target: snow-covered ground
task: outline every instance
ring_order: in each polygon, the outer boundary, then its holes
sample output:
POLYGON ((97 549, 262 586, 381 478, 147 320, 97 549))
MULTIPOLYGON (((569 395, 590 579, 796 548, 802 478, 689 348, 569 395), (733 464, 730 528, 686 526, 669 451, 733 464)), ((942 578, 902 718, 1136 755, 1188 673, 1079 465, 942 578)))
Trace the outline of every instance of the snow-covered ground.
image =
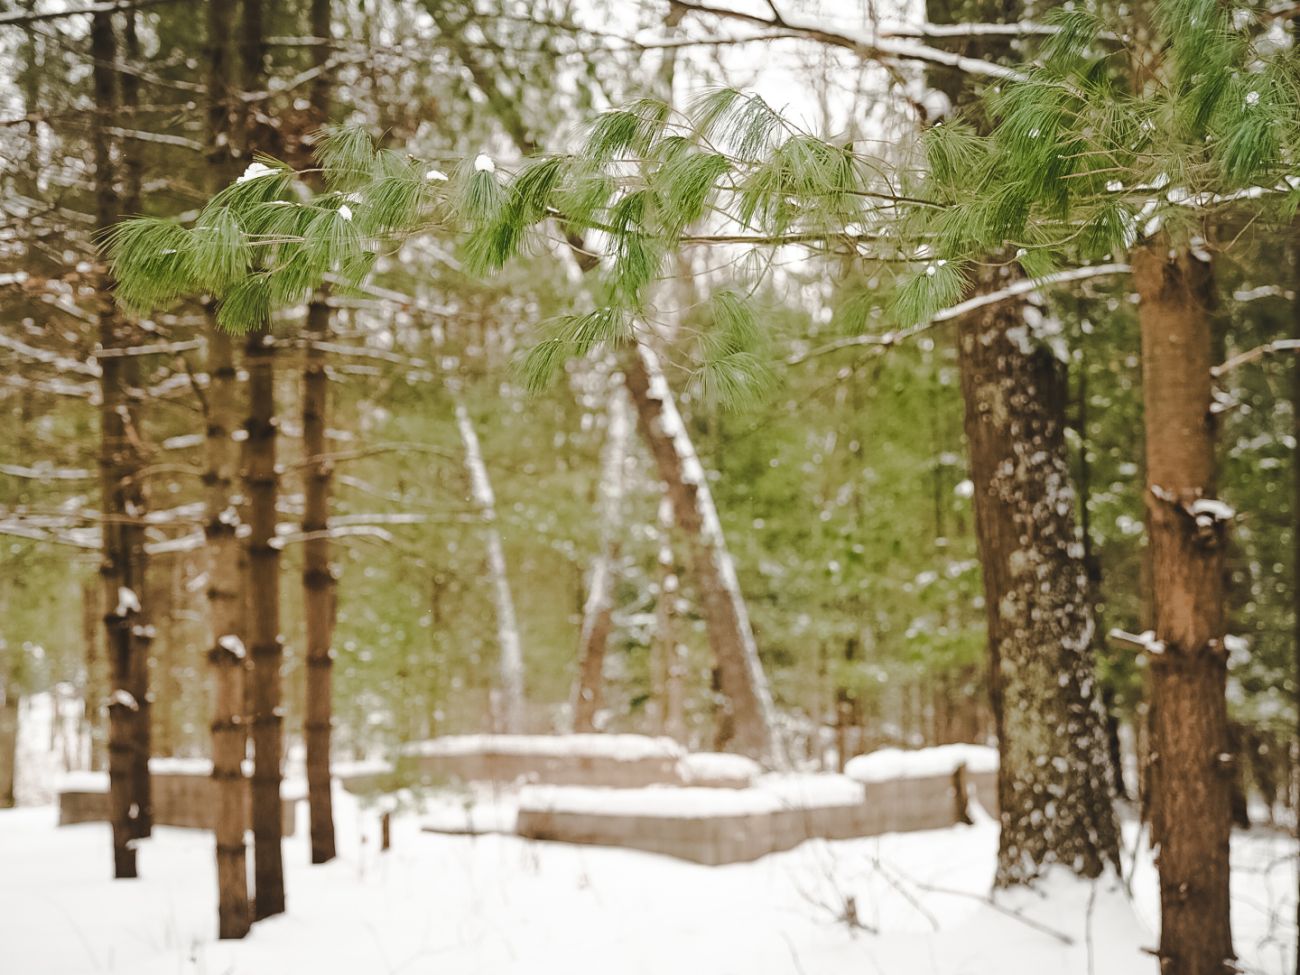
MULTIPOLYGON (((986 818, 970 827, 839 842, 813 842, 750 864, 706 867, 634 851, 531 842, 507 835, 449 836, 420 831, 424 821, 454 826, 469 808, 476 824, 509 819, 515 798, 509 791, 482 789, 471 795, 444 794, 430 811, 398 813, 391 852, 377 850, 377 813, 338 793, 341 857, 329 866, 309 866, 305 826, 286 845, 288 915, 262 924, 242 943, 215 942, 215 892, 211 834, 162 828, 140 847, 140 881, 112 882, 108 827, 98 824, 59 828, 49 805, 0 812, 0 970, 7 975, 62 975, 118 972, 133 975, 353 975, 416 973, 505 975, 679 973, 709 975, 829 975, 871 973, 906 975, 1015 975, 1046 972, 1086 975, 1156 975, 1150 923, 1155 911, 1153 870, 1144 859, 1135 873, 1135 901, 1110 885, 1094 886, 1057 878, 1040 892, 1000 898, 996 909, 984 901, 993 870, 997 829, 986 818)), ((1294 938, 1295 846, 1281 834, 1256 830, 1235 839, 1234 919, 1239 953, 1247 970, 1280 974, 1291 971, 1294 938)))

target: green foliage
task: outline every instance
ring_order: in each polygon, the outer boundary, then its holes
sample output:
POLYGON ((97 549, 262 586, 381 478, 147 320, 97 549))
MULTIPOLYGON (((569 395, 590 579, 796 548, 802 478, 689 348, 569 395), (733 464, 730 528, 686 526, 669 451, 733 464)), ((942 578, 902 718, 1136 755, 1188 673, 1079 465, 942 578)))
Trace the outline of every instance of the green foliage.
POLYGON ((750 407, 772 392, 776 378, 770 363, 768 338, 757 323, 750 303, 731 291, 722 291, 713 295, 710 304, 712 323, 702 334, 700 364, 694 376, 695 384, 702 392, 706 402, 712 405, 741 406, 750 407))

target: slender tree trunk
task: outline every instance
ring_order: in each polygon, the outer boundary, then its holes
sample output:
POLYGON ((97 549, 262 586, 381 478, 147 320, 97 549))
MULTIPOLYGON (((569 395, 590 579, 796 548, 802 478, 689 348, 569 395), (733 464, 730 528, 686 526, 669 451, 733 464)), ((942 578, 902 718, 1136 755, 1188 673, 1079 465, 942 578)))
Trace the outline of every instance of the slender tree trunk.
MULTIPOLYGON (((309 536, 304 546, 302 583, 306 638, 305 737, 312 863, 326 863, 336 855, 332 805, 330 763, 332 708, 332 639, 335 615, 336 584, 330 561, 330 550, 327 532, 333 467, 326 456, 326 431, 329 409, 329 388, 323 344, 329 337, 331 312, 323 291, 309 304, 306 320, 302 405, 302 419, 305 455, 303 532, 309 536)), ((332 36, 331 0, 312 0, 310 11, 311 32, 320 42, 311 48, 313 64, 320 72, 311 89, 312 113, 318 126, 329 122, 331 78, 325 67, 333 49, 326 43, 332 36)))
POLYGON ((770 764, 784 765, 784 756, 775 728, 773 703, 750 626, 747 611, 704 472, 683 423, 655 353, 639 343, 626 351, 623 370, 636 410, 640 429, 651 449, 661 479, 665 482, 678 528, 688 540, 701 603, 717 665, 724 712, 720 719, 734 728, 734 739, 722 743, 770 764))
MULTIPOLYGON (((1048 349, 1032 345, 1027 317, 1038 309, 1004 302, 964 317, 959 323, 959 356, 976 521, 986 600, 991 684, 1000 753, 998 784, 1001 824, 997 884, 1003 886, 1031 881, 1052 863, 1060 863, 1087 877, 1096 877, 1108 863, 1118 868, 1118 834, 1111 804, 1111 783, 1104 720, 1095 691, 1094 628, 1091 596, 1075 528, 1074 504, 1064 432, 1064 373, 1048 349)), ((990 292, 1004 285, 1000 275, 991 274, 977 286, 990 292)))
POLYGON ((573 696, 574 730, 578 732, 596 731, 595 717, 602 705, 603 687, 603 670, 614 607, 614 590, 622 534, 621 515, 629 422, 626 395, 620 383, 611 387, 607 414, 608 425, 599 490, 600 549, 594 562, 588 595, 584 608, 579 650, 579 672, 573 696))
POLYGON ((105 751, 106 747, 103 703, 108 697, 108 681, 104 666, 103 637, 102 623, 103 617, 102 593, 95 581, 88 579, 82 584, 84 663, 85 671, 82 690, 83 725, 87 751, 86 760, 88 769, 99 771, 105 767, 105 751))
MULTIPOLYGON (((208 385, 206 407, 205 531, 208 577, 207 597, 212 644, 208 655, 211 671, 210 721, 216 808, 214 829, 218 888, 218 934, 221 939, 239 939, 248 933, 252 920, 248 883, 246 840, 249 787, 242 765, 246 750, 246 652, 243 637, 245 597, 241 546, 238 537, 241 504, 235 488, 241 453, 233 438, 239 421, 239 392, 233 340, 216 325, 214 304, 205 304, 208 385)), ((236 127, 231 9, 223 0, 207 0, 206 9, 208 55, 207 186, 210 193, 219 190, 234 174, 231 139, 236 127)))
POLYGON ((325 355, 320 346, 328 336, 330 309, 322 300, 308 307, 303 385, 303 436, 307 463, 304 468, 304 514, 302 528, 308 537, 303 550, 304 613, 306 626, 306 682, 305 720, 306 764, 310 812, 312 863, 325 863, 336 856, 331 794, 330 758, 334 604, 335 581, 331 565, 327 531, 332 464, 326 457, 325 433, 328 404, 328 380, 325 370, 325 355))
POLYGON ((280 793, 283 734, 279 579, 280 553, 275 539, 277 494, 276 449, 277 424, 274 391, 275 340, 267 330, 250 334, 245 347, 245 361, 249 377, 249 403, 245 483, 250 505, 250 530, 247 538, 249 631, 252 671, 251 718, 254 759, 252 790, 252 824, 254 835, 255 917, 258 921, 285 911, 280 793))
POLYGON ((500 697, 494 710, 495 728, 506 733, 519 733, 524 730, 525 710, 524 665, 513 599, 510 588, 503 543, 497 521, 495 498, 476 432, 465 405, 457 395, 455 406, 457 427, 464 446, 466 468, 470 478, 471 494, 483 520, 489 572, 492 579, 492 590, 497 625, 500 659, 500 697))
POLYGON ((1230 781, 1233 773, 1226 712, 1224 553, 1231 511, 1214 500, 1216 467, 1211 397, 1213 276, 1211 266, 1160 237, 1132 253, 1133 279, 1138 294, 1142 349, 1147 491, 1156 639, 1149 654, 1153 702, 1152 729, 1159 795, 1154 805, 1153 838, 1158 847, 1162 918, 1159 954, 1164 971, 1181 975, 1223 975, 1235 969, 1229 918, 1230 781))
POLYGON ((6 659, 3 680, 0 684, 0 808, 10 808, 16 805, 16 758, 20 708, 20 693, 16 660, 21 652, 20 648, 9 648, 0 641, 0 648, 8 658, 12 653, 14 660, 6 659))
POLYGON ((672 505, 665 493, 660 499, 657 518, 659 542, 657 552, 658 586, 653 651, 655 663, 655 697, 658 707, 656 732, 684 743, 687 737, 685 714, 685 694, 686 662, 685 649, 678 639, 676 626, 678 603, 681 598, 678 572, 672 544, 672 534, 674 521, 672 505))

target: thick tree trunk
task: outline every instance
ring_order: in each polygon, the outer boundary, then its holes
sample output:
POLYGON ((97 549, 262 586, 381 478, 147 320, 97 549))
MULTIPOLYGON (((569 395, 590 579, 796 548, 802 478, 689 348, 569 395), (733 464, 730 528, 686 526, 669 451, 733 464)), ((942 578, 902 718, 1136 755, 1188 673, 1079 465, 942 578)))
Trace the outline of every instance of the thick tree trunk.
POLYGON ((603 688, 603 670, 608 640, 612 627, 617 565, 621 545, 621 515, 629 422, 626 395, 620 383, 611 387, 607 414, 608 426, 600 479, 598 514, 600 529, 599 551, 594 562, 583 617, 578 656, 579 670, 573 697, 574 731, 579 732, 596 731, 596 716, 602 706, 603 688))
POLYGON ((1133 279, 1138 294, 1142 350, 1147 492, 1155 620, 1150 656, 1153 743, 1159 793, 1153 809, 1153 840, 1158 846, 1162 914, 1160 956, 1163 970, 1178 975, 1224 975, 1234 969, 1229 914, 1230 783, 1232 775, 1226 708, 1224 553, 1231 511, 1214 499, 1216 466, 1211 398, 1213 280, 1211 266, 1182 249, 1171 252, 1167 239, 1159 238, 1132 253, 1133 279))
MULTIPOLYGON (((205 532, 208 576, 207 596, 212 644, 208 656, 211 670, 210 721, 216 813, 214 826, 218 891, 218 936, 223 939, 240 939, 248 933, 252 920, 248 885, 246 840, 249 786, 242 767, 246 749, 246 676, 248 664, 243 637, 245 598, 241 548, 239 540, 240 503, 235 491, 241 453, 233 438, 239 421, 239 392, 233 340, 216 325, 214 304, 205 305, 208 385, 206 404, 205 532)), ((230 180, 234 167, 231 138, 235 129, 231 8, 220 0, 208 0, 206 7, 207 39, 207 122, 208 190, 214 193, 230 180)))
POLYGON ((255 918, 259 920, 281 913, 285 910, 280 793, 283 735, 279 578, 280 551, 275 539, 277 493, 276 450, 277 424, 274 393, 275 340, 268 331, 250 334, 245 347, 245 362, 249 377, 249 412, 245 427, 247 435, 245 483, 249 502, 250 531, 247 536, 249 637, 252 665, 251 721, 254 758, 252 789, 252 825, 254 834, 255 918))
MULTIPOLYGON (((1092 602, 1077 535, 1064 432, 1064 374, 1048 348, 1033 345, 1027 317, 1038 310, 1018 303, 1000 303, 962 318, 958 327, 960 367, 989 634, 990 680, 1000 751, 998 786, 1001 828, 996 884, 1004 886, 1031 881, 1055 862, 1088 877, 1096 877, 1108 863, 1118 868, 1118 834, 1111 803, 1111 783, 1104 720, 1096 695, 1092 602)), ((992 292, 1006 283, 991 273, 978 287, 992 292)))
POLYGON ((665 482, 678 528, 688 540, 702 609, 718 670, 724 710, 720 720, 733 729, 734 739, 721 743, 772 765, 784 765, 785 758, 775 727, 773 703, 750 626, 746 608, 705 475, 683 423, 655 352, 639 343, 625 351, 623 370, 642 434, 649 445, 661 479, 665 482))
MULTIPOLYGON (((1293 699, 1296 715, 1291 757, 1291 807, 1294 820, 1296 840, 1300 843, 1300 355, 1295 355, 1291 362, 1292 382, 1291 400, 1293 416, 1293 445, 1292 452, 1293 472, 1293 508, 1291 513, 1293 541, 1293 592, 1292 597, 1294 621, 1293 644, 1293 699)), ((1300 341, 1300 221, 1292 225, 1292 236, 1290 241, 1292 285, 1297 294, 1292 300, 1292 338, 1300 341)), ((1296 908, 1297 947, 1295 954, 1295 973, 1300 975, 1300 870, 1298 870, 1296 908)))
MULTIPOLYGON (((137 475, 141 465, 140 431, 128 399, 133 360, 119 353, 131 347, 135 329, 118 311, 111 296, 112 281, 106 270, 100 274, 99 341, 101 349, 100 472, 103 543, 100 573, 104 596, 107 653, 110 663, 112 690, 109 700, 110 817, 113 835, 115 878, 136 877, 134 840, 148 833, 149 811, 148 751, 137 755, 143 741, 147 750, 147 694, 142 693, 142 679, 147 679, 147 628, 138 594, 144 591, 145 556, 139 520, 144 512, 144 498, 137 475)), ((96 222, 102 229, 111 226, 120 217, 110 128, 117 117, 119 104, 115 65, 118 53, 111 13, 94 13, 91 26, 92 82, 96 107, 92 136, 95 177, 96 222)))
POLYGON ((510 588, 503 543, 497 521, 495 498, 476 432, 464 403, 457 397, 455 411, 457 426, 464 447, 466 468, 470 478, 471 494, 483 520, 488 564, 497 625, 500 660, 499 668, 500 692, 493 714, 496 731, 518 734, 524 730, 525 716, 524 665, 513 599, 510 588))
POLYGON ((242 637, 244 597, 238 537, 239 516, 233 493, 239 452, 232 438, 238 415, 236 374, 232 341, 209 317, 208 340, 208 386, 206 501, 206 534, 209 581, 207 592, 212 640, 209 658, 212 670, 211 723, 214 786, 216 793, 215 837, 218 885, 219 938, 244 938, 251 923, 245 846, 248 786, 242 766, 246 740, 244 718, 246 655, 242 637))
POLYGON ((336 855, 331 793, 330 758, 332 707, 332 675, 335 578, 329 561, 328 518, 332 465, 326 456, 326 421, 328 406, 328 380, 325 369, 325 355, 320 346, 328 337, 330 309, 323 301, 315 301, 308 306, 303 384, 302 416, 305 455, 303 532, 307 537, 303 549, 303 593, 306 636, 306 664, 305 735, 312 863, 326 863, 336 855))

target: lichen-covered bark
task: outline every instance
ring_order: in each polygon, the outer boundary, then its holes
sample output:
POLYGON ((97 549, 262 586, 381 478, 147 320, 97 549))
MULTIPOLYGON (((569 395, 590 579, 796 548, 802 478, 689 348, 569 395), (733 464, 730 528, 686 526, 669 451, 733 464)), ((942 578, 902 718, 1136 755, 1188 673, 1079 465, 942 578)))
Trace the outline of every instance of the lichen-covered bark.
MULTIPOLYGON (((1118 837, 1112 806, 1104 721, 1096 690, 1092 604, 1075 521, 1075 504, 1064 437, 1062 369, 1049 350, 1034 341, 1025 317, 1038 313, 1035 308, 1009 302, 989 306, 960 320, 958 328, 960 367, 989 637, 990 679, 1000 751, 999 794, 1001 828, 996 883, 1001 886, 1029 882, 1055 863, 1088 877, 1096 877, 1108 863, 1118 868, 1118 837)), ((978 286, 992 291, 1004 285, 1001 274, 989 274, 978 286)))
POLYGON ((639 426, 664 481, 677 525, 690 546, 691 560, 710 643, 715 656, 722 699, 721 724, 731 730, 732 740, 719 742, 774 766, 784 764, 783 750, 775 729, 774 707, 732 561, 728 551, 705 474, 683 424, 655 353, 639 342, 625 350, 623 372, 636 409, 639 426))
POLYGON ((599 550, 593 565, 583 617, 578 656, 579 670, 573 697, 574 731, 579 732, 596 731, 595 717, 602 705, 603 687, 603 669, 609 635, 612 628, 617 563, 621 545, 621 513, 629 422, 626 395, 620 384, 611 385, 607 416, 607 438, 602 460, 598 512, 600 529, 599 550))
POLYGON ((1141 333, 1148 515, 1155 639, 1149 652, 1155 800, 1152 806, 1152 837, 1158 848, 1161 901, 1160 956, 1163 970, 1178 975, 1222 975, 1235 970, 1229 918, 1229 849, 1233 761, 1229 746, 1226 693, 1224 554, 1231 511, 1213 502, 1216 476, 1211 388, 1213 275, 1210 264, 1158 237, 1132 253, 1133 281, 1138 294, 1141 333))

